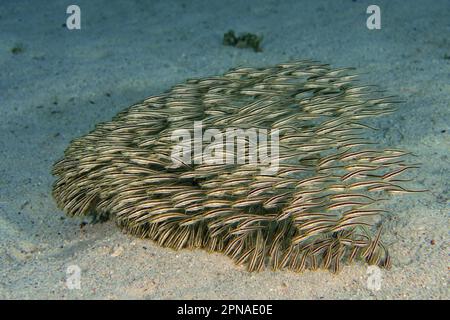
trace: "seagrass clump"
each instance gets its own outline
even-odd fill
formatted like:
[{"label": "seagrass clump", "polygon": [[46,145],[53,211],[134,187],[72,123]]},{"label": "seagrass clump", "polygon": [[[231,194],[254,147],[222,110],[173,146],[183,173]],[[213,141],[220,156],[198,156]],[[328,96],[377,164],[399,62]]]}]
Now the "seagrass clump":
[{"label": "seagrass clump", "polygon": [[[380,238],[385,211],[376,206],[390,193],[413,192],[404,187],[398,176],[414,166],[405,162],[406,151],[378,147],[367,139],[367,133],[374,129],[361,120],[393,112],[393,97],[381,97],[374,87],[358,85],[351,69],[336,69],[311,61],[296,61],[267,68],[241,68],[231,70],[222,76],[189,80],[160,95],[151,97],[119,113],[109,122],[98,124],[92,132],[71,142],[62,159],[55,164],[53,172],[58,178],[53,187],[53,194],[59,207],[71,216],[93,215],[98,218],[113,218],[121,229],[140,237],[152,239],[160,245],[175,248],[203,248],[224,253],[239,264],[245,264],[251,272],[265,268],[301,270],[323,268],[338,272],[342,265],[356,259],[387,268],[391,265],[388,250]],[[184,128],[193,133],[194,121],[202,121],[202,133],[210,127],[223,132],[230,128],[279,130],[279,163],[277,172],[269,174],[263,172],[260,165],[231,163],[218,164],[174,162],[171,154],[176,143],[171,137],[174,130]],[[217,145],[218,141],[203,141],[203,147]],[[237,155],[238,149],[232,149],[232,157]],[[248,142],[244,154],[250,154]]]}]

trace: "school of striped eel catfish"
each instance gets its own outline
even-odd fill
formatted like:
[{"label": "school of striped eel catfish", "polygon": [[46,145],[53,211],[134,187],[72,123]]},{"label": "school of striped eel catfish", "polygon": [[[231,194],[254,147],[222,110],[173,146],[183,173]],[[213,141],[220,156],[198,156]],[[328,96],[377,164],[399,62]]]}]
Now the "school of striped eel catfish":
[{"label": "school of striped eel catfish", "polygon": [[[325,64],[301,60],[264,68],[239,68],[230,70],[222,76],[188,80],[157,96],[153,96],[122,111],[110,121],[98,124],[92,132],[71,142],[60,161],[54,165],[53,174],[58,177],[52,189],[58,206],[71,216],[85,215],[114,219],[119,227],[128,233],[152,240],[162,246],[173,248],[200,248],[225,254],[252,272],[268,268],[298,271],[321,268],[336,272],[353,260],[361,260],[373,265],[388,268],[392,265],[387,246],[381,240],[383,216],[387,213],[378,204],[390,194],[414,192],[402,185],[408,180],[398,177],[409,169],[418,167],[405,162],[408,152],[391,148],[379,148],[365,136],[375,129],[360,120],[394,112],[394,97],[378,97],[379,93],[373,86],[358,85],[351,68],[334,69]],[[173,162],[172,152],[176,142],[171,134],[181,127],[193,133],[195,121],[202,121],[202,133],[210,127],[223,132],[232,128],[278,130],[278,170],[269,174],[253,163],[199,163]],[[244,137],[245,154],[249,155],[250,139]],[[226,150],[227,156],[235,156],[239,152],[233,147]],[[203,141],[203,146],[217,145],[220,140]],[[192,135],[187,144],[196,143],[199,138]]]}]

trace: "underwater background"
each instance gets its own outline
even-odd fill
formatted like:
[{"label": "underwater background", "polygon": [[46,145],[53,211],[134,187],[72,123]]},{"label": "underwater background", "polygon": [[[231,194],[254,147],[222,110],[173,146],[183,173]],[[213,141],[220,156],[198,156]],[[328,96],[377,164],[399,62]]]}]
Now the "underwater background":
[{"label": "underwater background", "polygon": [[[425,1],[365,1],[359,0],[309,1],[1,1],[0,6],[0,284],[0,299],[130,299],[448,299],[448,246],[450,202],[450,2],[446,0]],[[71,140],[87,133],[99,122],[110,120],[117,112],[149,96],[158,94],[187,79],[218,75],[238,66],[264,67],[297,59],[310,59],[329,64],[334,68],[355,67],[363,84],[373,84],[404,101],[393,114],[372,120],[370,124],[379,128],[373,139],[383,146],[410,150],[422,167],[409,175],[418,189],[429,189],[427,193],[403,195],[394,198],[387,207],[393,214],[385,226],[385,241],[389,244],[393,267],[390,271],[383,270],[380,290],[370,290],[368,267],[360,262],[346,267],[337,275],[324,270],[297,273],[286,271],[249,273],[221,254],[187,250],[176,251],[120,233],[112,221],[88,225],[85,220],[68,218],[57,207],[51,195],[53,163],[60,158]],[[223,37],[230,30],[240,33],[249,32],[262,37],[261,50],[223,45]],[[367,27],[367,6],[377,4],[381,10],[381,28],[372,30]],[[80,9],[81,29],[67,29],[67,8],[75,3]],[[80,268],[81,289],[69,289],[67,283],[72,265]]]}]

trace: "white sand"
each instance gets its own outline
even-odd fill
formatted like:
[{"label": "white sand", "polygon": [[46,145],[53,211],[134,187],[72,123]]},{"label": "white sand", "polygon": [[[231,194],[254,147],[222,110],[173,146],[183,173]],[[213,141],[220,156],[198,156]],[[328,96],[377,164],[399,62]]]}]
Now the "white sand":
[{"label": "white sand", "polygon": [[[443,57],[450,54],[450,1],[376,1],[382,11],[382,30],[370,31],[365,26],[367,6],[372,2],[358,0],[322,1],[240,1],[230,5],[227,1],[115,1],[75,1],[82,9],[82,31],[69,31],[61,26],[66,20],[65,1],[2,1],[0,5],[0,151],[0,298],[51,299],[127,298],[166,299],[184,298],[295,299],[448,299],[448,258],[450,150],[450,60]],[[345,267],[338,276],[322,270],[300,274],[281,271],[250,274],[223,255],[185,250],[177,252],[122,234],[112,222],[80,227],[80,220],[66,218],[56,207],[51,195],[51,165],[62,155],[70,140],[87,133],[98,122],[108,120],[121,109],[148,96],[159,93],[188,78],[221,74],[229,68],[239,66],[266,66],[288,60],[310,58],[331,64],[335,67],[354,66],[362,73],[364,82],[375,84],[406,101],[395,114],[377,120],[376,125],[382,129],[376,136],[382,145],[407,149],[419,156],[413,160],[424,164],[412,175],[414,187],[431,189],[430,193],[395,197],[389,206],[393,213],[385,223],[385,240],[390,246],[393,262],[392,270],[383,272],[381,290],[373,292],[367,288],[367,266],[360,264]],[[262,54],[221,45],[222,34],[230,29],[264,34]],[[66,286],[66,267],[77,264],[81,269],[81,290],[69,290]],[[12,54],[10,49],[19,44],[25,49],[22,53]]]}]

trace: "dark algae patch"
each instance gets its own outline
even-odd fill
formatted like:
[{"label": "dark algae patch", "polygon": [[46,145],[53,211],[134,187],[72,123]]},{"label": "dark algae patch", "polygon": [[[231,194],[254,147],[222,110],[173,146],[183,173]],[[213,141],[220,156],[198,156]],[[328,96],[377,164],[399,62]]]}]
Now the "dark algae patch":
[{"label": "dark algae patch", "polygon": [[24,47],[22,45],[18,44],[19,45],[16,45],[10,49],[11,53],[15,55],[18,54],[23,53],[24,51]]},{"label": "dark algae patch", "polygon": [[233,30],[230,30],[224,34],[223,39],[223,45],[233,46],[239,48],[250,48],[257,52],[262,52],[261,43],[264,37],[249,33],[243,33],[237,36]]}]

